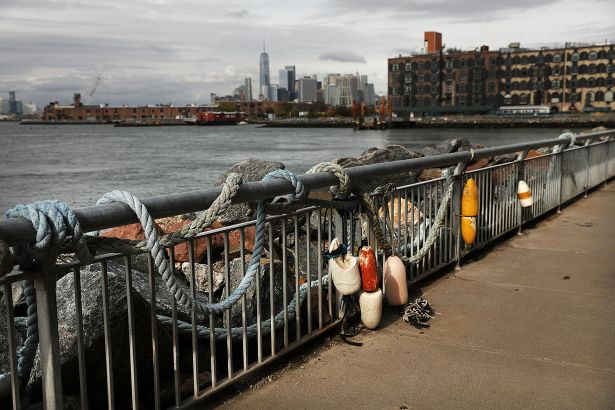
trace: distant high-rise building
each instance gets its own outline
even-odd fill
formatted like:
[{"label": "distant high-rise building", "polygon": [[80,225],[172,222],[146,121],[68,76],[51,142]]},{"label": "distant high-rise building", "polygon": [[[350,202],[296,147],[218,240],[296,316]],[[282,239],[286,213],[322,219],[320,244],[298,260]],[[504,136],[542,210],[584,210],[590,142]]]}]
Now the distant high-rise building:
[{"label": "distant high-rise building", "polygon": [[[269,57],[265,50],[265,46],[263,43],[263,51],[260,55],[260,80],[259,89],[261,93],[263,92],[264,87],[269,87],[270,85]],[[267,94],[262,94],[263,96],[266,100],[268,98]]]},{"label": "distant high-rise building", "polygon": [[7,99],[0,98],[0,114],[7,114],[9,111],[9,104]]},{"label": "distant high-rise building", "polygon": [[38,108],[35,102],[30,102],[28,103],[23,103],[23,113],[24,115],[28,115],[36,113],[38,110]]},{"label": "distant high-rise building", "polygon": [[284,88],[288,91],[289,99],[293,100],[296,96],[295,82],[296,78],[296,71],[294,65],[286,65],[284,69],[279,70],[279,84],[280,88]]},{"label": "distant high-rise building", "polygon": [[15,91],[9,91],[9,114],[16,114],[17,112],[16,95]]},{"label": "distant high-rise building", "polygon": [[244,81],[245,90],[246,96],[245,94],[246,100],[247,101],[251,101],[253,100],[252,87],[251,77],[247,77]]},{"label": "distant high-rise building", "polygon": [[276,84],[272,84],[269,88],[269,100],[272,101],[277,102],[278,100],[278,94],[279,86]]},{"label": "distant high-rise building", "polygon": [[305,77],[298,80],[299,84],[299,102],[313,102],[317,101],[317,82],[316,78],[310,77]]}]

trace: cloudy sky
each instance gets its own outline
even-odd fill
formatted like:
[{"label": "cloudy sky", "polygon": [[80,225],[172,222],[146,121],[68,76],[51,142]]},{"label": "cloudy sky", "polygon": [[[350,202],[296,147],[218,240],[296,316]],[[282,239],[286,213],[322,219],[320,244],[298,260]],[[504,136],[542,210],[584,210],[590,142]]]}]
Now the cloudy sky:
[{"label": "cloudy sky", "polygon": [[258,84],[258,63],[263,41],[268,45],[272,82],[277,82],[279,69],[288,64],[295,64],[299,75],[358,72],[367,75],[381,93],[386,90],[386,58],[421,50],[424,31],[441,31],[447,47],[472,49],[485,43],[494,49],[516,40],[529,47],[560,45],[567,41],[582,42],[615,42],[615,2],[611,0],[521,0],[509,1],[487,0],[456,1],[452,0],[308,0],[294,1],[264,0],[253,2],[236,0],[216,1],[182,0],[0,0],[0,97],[7,98],[9,90],[16,90],[19,99],[43,105],[52,100],[70,102],[73,92],[89,90],[102,72],[104,79],[91,103],[132,104],[163,103],[209,103],[209,93],[228,94],[248,76],[252,76],[255,89]]}]

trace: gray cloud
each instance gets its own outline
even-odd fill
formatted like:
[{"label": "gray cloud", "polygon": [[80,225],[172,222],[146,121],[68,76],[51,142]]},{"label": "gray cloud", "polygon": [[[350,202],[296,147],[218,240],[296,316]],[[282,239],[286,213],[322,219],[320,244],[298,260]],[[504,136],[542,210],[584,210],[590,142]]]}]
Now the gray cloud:
[{"label": "gray cloud", "polygon": [[227,13],[228,16],[238,18],[243,18],[248,16],[249,15],[249,11],[246,9],[242,9],[237,11]]},{"label": "gray cloud", "polygon": [[331,51],[324,53],[319,56],[319,60],[324,61],[350,62],[361,63],[365,63],[366,61],[364,57],[355,53],[351,51]]}]

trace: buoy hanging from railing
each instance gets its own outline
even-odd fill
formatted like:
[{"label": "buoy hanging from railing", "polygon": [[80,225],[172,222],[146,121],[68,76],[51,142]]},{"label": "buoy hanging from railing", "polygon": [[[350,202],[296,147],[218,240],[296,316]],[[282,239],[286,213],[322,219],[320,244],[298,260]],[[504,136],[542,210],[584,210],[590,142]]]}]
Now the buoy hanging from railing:
[{"label": "buoy hanging from railing", "polygon": [[369,246],[361,247],[359,254],[359,266],[361,274],[362,286],[362,290],[365,292],[375,292],[378,288],[378,276],[376,256],[373,248]]},{"label": "buoy hanging from railing", "polygon": [[387,299],[388,304],[394,306],[398,306],[406,304],[408,300],[408,289],[405,265],[399,257],[393,255],[386,259],[383,270],[385,295]]},{"label": "buoy hanging from railing", "polygon": [[382,292],[380,288],[373,292],[362,292],[359,299],[359,303],[361,311],[361,319],[364,325],[369,329],[373,329],[377,328],[381,320],[382,312]]},{"label": "buoy hanging from railing", "polygon": [[[342,252],[339,256],[331,258],[329,261],[329,271],[335,288],[343,295],[351,295],[358,291],[361,287],[361,277],[358,264],[358,258],[353,256],[349,253]],[[334,238],[329,245],[329,254],[333,254],[342,247],[337,238]]]},{"label": "buoy hanging from railing", "polygon": [[476,219],[478,215],[479,199],[478,189],[475,181],[470,177],[466,182],[463,189],[461,203],[461,232],[463,240],[467,245],[471,245],[474,241],[476,237],[477,226]]},{"label": "buoy hanging from railing", "polygon": [[521,180],[518,185],[518,189],[517,196],[520,202],[521,207],[525,208],[533,205],[532,193],[528,185],[525,181]]}]

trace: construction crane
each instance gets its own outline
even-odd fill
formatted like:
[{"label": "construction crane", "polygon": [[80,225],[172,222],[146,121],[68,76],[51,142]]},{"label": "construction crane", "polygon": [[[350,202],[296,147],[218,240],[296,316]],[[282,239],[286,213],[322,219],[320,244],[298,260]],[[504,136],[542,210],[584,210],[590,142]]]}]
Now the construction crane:
[{"label": "construction crane", "polygon": [[94,97],[97,91],[104,80],[104,71],[97,76],[94,84],[87,91],[82,94],[83,102],[87,103],[90,98]]}]

